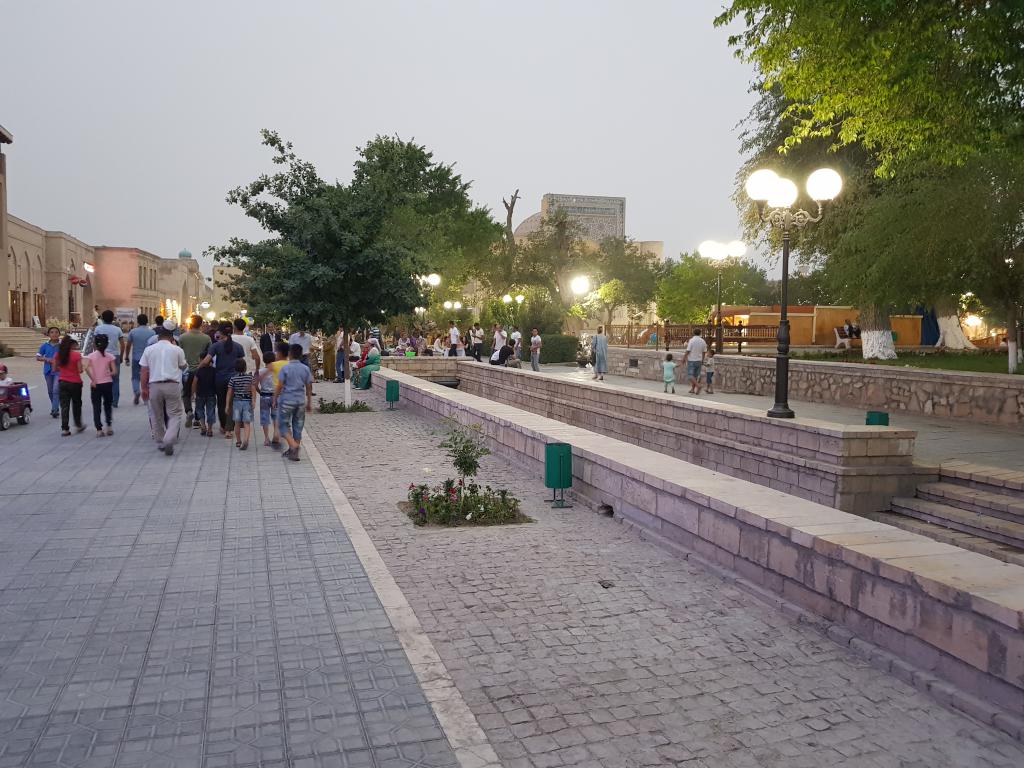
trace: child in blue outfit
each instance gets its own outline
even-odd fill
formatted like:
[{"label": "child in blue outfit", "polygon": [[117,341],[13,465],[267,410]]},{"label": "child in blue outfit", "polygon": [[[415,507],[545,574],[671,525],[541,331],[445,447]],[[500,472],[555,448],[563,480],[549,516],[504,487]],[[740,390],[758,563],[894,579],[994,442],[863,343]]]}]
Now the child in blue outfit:
[{"label": "child in blue outfit", "polygon": [[668,393],[671,387],[671,393],[675,394],[675,369],[677,365],[673,360],[673,354],[667,353],[662,364],[663,372],[664,392]]}]

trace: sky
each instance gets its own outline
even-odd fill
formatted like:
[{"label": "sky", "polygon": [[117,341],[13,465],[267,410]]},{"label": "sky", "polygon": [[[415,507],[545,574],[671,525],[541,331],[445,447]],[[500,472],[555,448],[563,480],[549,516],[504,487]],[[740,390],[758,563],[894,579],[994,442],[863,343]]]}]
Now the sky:
[{"label": "sky", "polygon": [[67,232],[92,245],[133,245],[170,258],[186,247],[195,255],[234,236],[260,238],[260,229],[224,200],[227,191],[272,168],[258,130],[275,129],[327,179],[349,180],[357,149],[378,134],[392,134],[424,144],[472,182],[471,197],[503,220],[502,198],[520,188],[515,223],[538,211],[543,193],[626,196],[626,235],[639,240],[663,240],[667,256],[694,249],[702,239],[733,240],[741,230],[731,194],[740,159],[737,127],[755,98],[748,92],[753,69],[733,57],[725,31],[712,24],[723,3],[715,0],[517,0],[377,0],[368,3],[343,0],[177,0],[171,4],[128,0],[0,0],[4,42],[0,49],[0,123],[15,135],[8,148],[8,211],[41,227]]}]

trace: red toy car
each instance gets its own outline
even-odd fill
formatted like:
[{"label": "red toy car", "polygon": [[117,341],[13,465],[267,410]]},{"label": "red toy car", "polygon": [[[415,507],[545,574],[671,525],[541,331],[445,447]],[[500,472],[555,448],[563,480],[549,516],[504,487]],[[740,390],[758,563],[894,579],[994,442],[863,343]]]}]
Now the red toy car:
[{"label": "red toy car", "polygon": [[16,418],[19,424],[29,424],[32,408],[28,385],[23,382],[15,382],[11,384],[0,384],[0,430],[5,430],[9,428],[12,419]]}]

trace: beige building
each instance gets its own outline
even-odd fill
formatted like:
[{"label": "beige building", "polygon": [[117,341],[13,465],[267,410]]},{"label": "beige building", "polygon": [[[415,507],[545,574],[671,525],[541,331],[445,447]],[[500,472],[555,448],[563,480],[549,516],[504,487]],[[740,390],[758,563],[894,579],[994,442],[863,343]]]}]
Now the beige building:
[{"label": "beige building", "polygon": [[[177,259],[165,259],[142,249],[130,247],[91,246],[64,232],[47,230],[7,213],[6,155],[0,150],[0,285],[6,291],[0,299],[0,326],[30,327],[54,320],[78,325],[92,323],[95,307],[119,311],[122,320],[143,312],[152,317],[159,314],[181,317],[203,309],[202,305],[212,302],[212,288],[202,274],[199,264],[186,249],[180,252]],[[0,148],[13,142],[11,134],[0,126]]]}]

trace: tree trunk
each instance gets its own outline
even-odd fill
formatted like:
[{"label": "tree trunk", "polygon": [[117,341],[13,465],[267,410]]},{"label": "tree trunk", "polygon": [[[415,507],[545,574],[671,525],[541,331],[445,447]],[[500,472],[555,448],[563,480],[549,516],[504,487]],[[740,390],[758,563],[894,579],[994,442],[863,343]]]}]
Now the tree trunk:
[{"label": "tree trunk", "polygon": [[934,346],[941,348],[960,350],[969,349],[976,349],[975,345],[968,339],[963,331],[955,303],[949,297],[943,297],[935,302],[935,308],[939,330],[939,338]]},{"label": "tree trunk", "polygon": [[860,321],[863,359],[898,359],[892,337],[891,326],[887,310],[871,307],[864,307],[860,313]]},{"label": "tree trunk", "polygon": [[1016,373],[1017,367],[1020,360],[1019,334],[1017,326],[1018,316],[1016,305],[1011,304],[1008,310],[1007,323],[1008,369],[1008,373],[1012,374]]}]

